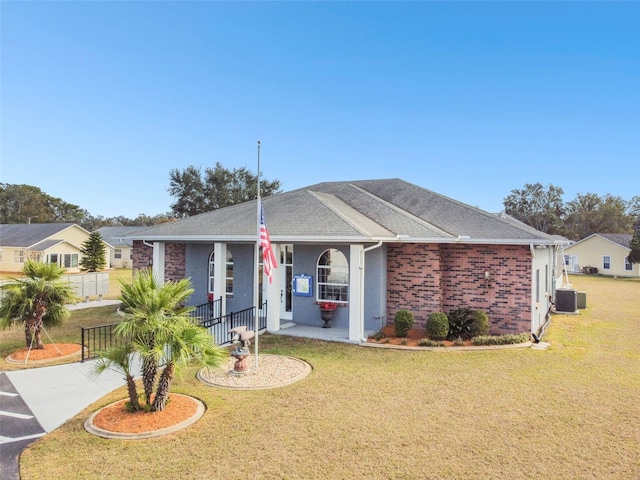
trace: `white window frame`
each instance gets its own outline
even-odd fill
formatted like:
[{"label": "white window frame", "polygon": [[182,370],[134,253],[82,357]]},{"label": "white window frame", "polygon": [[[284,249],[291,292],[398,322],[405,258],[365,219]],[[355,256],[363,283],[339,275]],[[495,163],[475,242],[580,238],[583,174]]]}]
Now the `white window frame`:
[{"label": "white window frame", "polygon": [[25,261],[25,251],[23,250],[14,250],[14,263],[24,263]]},{"label": "white window frame", "polygon": [[603,270],[610,270],[611,268],[611,256],[609,255],[603,255],[602,260]]},{"label": "white window frame", "polygon": [[628,257],[628,256],[624,258],[624,267],[625,271],[632,271],[633,269],[633,264],[629,262]]},{"label": "white window frame", "polygon": [[[226,272],[225,291],[226,296],[233,296],[233,255],[229,249],[227,249],[227,256],[225,272]],[[209,268],[208,275],[208,294],[215,294],[214,290],[215,268],[215,250],[213,250],[209,256],[208,267]]]},{"label": "white window frame", "polygon": [[[318,258],[316,264],[316,302],[330,302],[342,305],[347,305],[349,301],[349,265],[347,257],[338,249],[331,248],[324,251]],[[332,255],[335,255],[336,259],[331,259]]]},{"label": "white window frame", "polygon": [[121,259],[122,257],[122,249],[118,248],[115,248],[114,251],[114,259]]},{"label": "white window frame", "polygon": [[77,268],[78,266],[78,254],[63,254],[62,257],[62,266],[65,268]]}]

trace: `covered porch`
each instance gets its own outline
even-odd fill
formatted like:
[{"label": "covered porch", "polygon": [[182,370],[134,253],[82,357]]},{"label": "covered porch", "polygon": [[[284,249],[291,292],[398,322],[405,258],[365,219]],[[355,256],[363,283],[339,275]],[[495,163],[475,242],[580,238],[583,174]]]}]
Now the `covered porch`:
[{"label": "covered porch", "polygon": [[[349,339],[349,328],[323,328],[319,326],[315,326],[302,324],[297,324],[293,322],[283,322],[278,330],[268,332],[275,335],[284,335],[328,341],[348,343],[357,343]],[[364,330],[365,338],[375,333],[373,330]]]}]

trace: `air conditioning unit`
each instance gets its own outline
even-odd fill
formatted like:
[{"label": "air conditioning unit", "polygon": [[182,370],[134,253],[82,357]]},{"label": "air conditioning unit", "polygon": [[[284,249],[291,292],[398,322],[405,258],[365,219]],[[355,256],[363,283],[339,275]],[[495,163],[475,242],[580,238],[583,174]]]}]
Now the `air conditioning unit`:
[{"label": "air conditioning unit", "polygon": [[555,310],[558,312],[569,313],[577,313],[577,291],[572,289],[557,289],[556,292]]}]

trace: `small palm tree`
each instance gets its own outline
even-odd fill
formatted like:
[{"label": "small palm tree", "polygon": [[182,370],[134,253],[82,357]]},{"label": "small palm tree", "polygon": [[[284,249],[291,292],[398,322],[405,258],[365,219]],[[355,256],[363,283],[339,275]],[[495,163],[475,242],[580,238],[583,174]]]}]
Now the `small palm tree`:
[{"label": "small palm tree", "polygon": [[80,301],[67,281],[60,280],[65,270],[57,265],[37,262],[33,260],[27,260],[22,271],[26,278],[19,279],[15,278],[9,283],[2,286],[3,295],[0,305],[0,327],[6,328],[15,324],[24,322],[26,348],[32,347],[35,341],[37,349],[44,349],[41,336],[43,326],[50,327],[60,326],[70,313],[64,305]]},{"label": "small palm tree", "polygon": [[100,357],[95,365],[94,375],[99,375],[109,369],[114,370],[123,374],[126,381],[129,398],[129,403],[128,407],[130,411],[138,411],[142,410],[142,406],[140,405],[134,375],[132,371],[132,361],[135,353],[132,343],[112,347],[101,353],[101,359]]},{"label": "small palm tree", "polygon": [[157,351],[156,331],[165,319],[188,313],[184,306],[188,298],[194,292],[189,280],[185,279],[175,282],[167,282],[163,285],[159,283],[151,271],[145,269],[135,273],[130,284],[121,281],[121,298],[126,317],[116,328],[115,333],[120,336],[130,338],[135,342],[137,351],[141,353],[146,352],[142,357],[142,378],[146,405],[150,405],[154,385],[159,363],[160,355]]},{"label": "small palm tree", "polygon": [[[151,271],[143,270],[134,274],[131,284],[121,283],[121,298],[126,318],[115,328],[115,333],[121,337],[130,338],[133,350],[140,355],[142,362],[142,379],[146,406],[154,410],[161,410],[165,407],[168,392],[175,369],[195,357],[204,365],[214,366],[219,365],[225,355],[205,329],[195,324],[189,314],[193,307],[185,307],[186,301],[194,291],[188,279],[160,284]],[[158,370],[161,365],[165,365],[152,406],[151,400]]]},{"label": "small palm tree", "polygon": [[163,362],[165,366],[159,378],[156,393],[152,407],[153,412],[164,410],[167,402],[171,384],[175,373],[188,365],[193,358],[203,367],[216,368],[227,356],[226,352],[215,344],[213,337],[202,327],[194,323],[192,317],[174,317],[167,325],[162,332],[164,346],[163,351]]}]

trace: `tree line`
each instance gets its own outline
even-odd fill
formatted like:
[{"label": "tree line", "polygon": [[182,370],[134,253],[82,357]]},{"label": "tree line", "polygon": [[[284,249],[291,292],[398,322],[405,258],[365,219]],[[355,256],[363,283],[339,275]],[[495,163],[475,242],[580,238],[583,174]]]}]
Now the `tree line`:
[{"label": "tree line", "polygon": [[[67,222],[76,223],[91,232],[105,226],[151,226],[241,203],[256,198],[257,176],[246,168],[227,169],[218,162],[214,168],[202,168],[191,165],[183,169],[172,169],[169,174],[169,186],[167,190],[175,200],[170,206],[170,212],[153,216],[142,214],[132,219],[123,216],[111,217],[93,216],[88,211],[47,194],[35,186],[0,183],[0,223],[44,223]],[[522,222],[545,233],[561,235],[571,240],[578,240],[595,233],[633,233],[640,228],[640,195],[627,200],[610,194],[600,195],[589,193],[579,194],[572,200],[565,202],[563,189],[553,185],[544,186],[538,182],[511,191],[503,200],[504,212]],[[261,195],[265,197],[281,192],[281,181],[260,178]]]},{"label": "tree line", "polygon": [[[169,212],[150,216],[143,213],[132,219],[122,216],[110,217],[96,216],[78,206],[47,194],[37,187],[32,185],[0,183],[0,224],[51,223],[74,223],[89,231],[93,231],[105,226],[150,226],[168,222],[257,198],[257,176],[244,167],[230,170],[217,163],[215,168],[205,168],[203,172],[200,167],[190,166],[183,170],[175,169],[170,170],[170,184],[168,191],[175,199]],[[279,180],[271,180],[260,179],[261,195],[265,197],[279,192],[281,184]]]},{"label": "tree line", "polygon": [[640,196],[635,196],[629,200],[609,194],[599,195],[592,193],[578,193],[574,199],[567,202],[563,200],[564,189],[550,184],[546,187],[539,183],[525,184],[524,188],[512,190],[503,200],[504,212],[530,226],[548,234],[563,236],[571,240],[577,241],[594,233],[634,233],[634,228],[640,221]]}]

